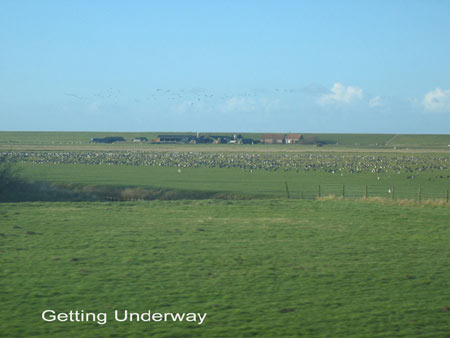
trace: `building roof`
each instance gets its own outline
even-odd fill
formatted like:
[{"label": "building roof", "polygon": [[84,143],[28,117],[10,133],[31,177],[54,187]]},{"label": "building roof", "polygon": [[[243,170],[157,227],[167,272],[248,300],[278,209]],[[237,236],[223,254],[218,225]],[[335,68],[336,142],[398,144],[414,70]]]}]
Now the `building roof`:
[{"label": "building roof", "polygon": [[220,138],[223,139],[231,139],[234,137],[227,135],[208,135],[206,136],[214,139],[218,139]]},{"label": "building roof", "polygon": [[167,135],[168,134],[164,135],[158,135],[158,138],[189,138],[196,137],[195,135],[191,135],[175,134],[171,134]]},{"label": "building roof", "polygon": [[303,135],[298,133],[294,134],[288,134],[286,138],[287,139],[299,140],[301,139]]}]

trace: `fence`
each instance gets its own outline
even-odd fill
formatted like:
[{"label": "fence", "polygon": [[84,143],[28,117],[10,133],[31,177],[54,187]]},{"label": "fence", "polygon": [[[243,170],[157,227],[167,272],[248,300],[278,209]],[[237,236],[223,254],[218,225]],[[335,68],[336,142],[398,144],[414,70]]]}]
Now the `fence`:
[{"label": "fence", "polygon": [[362,198],[379,197],[391,199],[402,199],[415,200],[419,202],[423,200],[445,200],[448,204],[449,200],[449,189],[444,187],[442,189],[417,187],[394,186],[354,185],[330,184],[325,184],[296,186],[285,181],[280,190],[284,190],[284,193],[287,198],[306,199],[314,199],[331,195],[344,198]]}]

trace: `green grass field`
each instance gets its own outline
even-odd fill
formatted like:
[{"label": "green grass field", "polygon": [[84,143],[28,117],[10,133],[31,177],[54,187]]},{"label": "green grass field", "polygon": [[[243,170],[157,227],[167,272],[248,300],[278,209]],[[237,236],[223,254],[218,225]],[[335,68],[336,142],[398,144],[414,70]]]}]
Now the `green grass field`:
[{"label": "green grass field", "polygon": [[[12,147],[25,146],[84,147],[91,147],[100,146],[97,144],[91,144],[90,141],[92,137],[123,136],[128,142],[121,142],[110,145],[100,145],[101,147],[117,148],[132,147],[137,149],[152,147],[152,144],[138,144],[131,142],[134,137],[146,137],[150,140],[155,139],[158,134],[174,134],[170,132],[69,132],[16,132],[0,131],[0,148],[7,149]],[[449,150],[450,135],[428,135],[364,134],[340,134],[304,133],[305,137],[314,136],[327,143],[326,147],[333,149],[338,148],[358,148],[362,147],[379,149],[386,148],[400,147],[407,148],[421,148],[426,149],[433,148]],[[262,134],[260,133],[242,133],[242,136],[259,140]],[[230,132],[228,133],[203,133],[201,134],[224,135],[234,135]],[[268,146],[260,145],[256,145],[253,149],[264,149]],[[296,149],[310,148],[306,146],[296,145]],[[280,145],[278,148],[269,147],[269,149],[280,149]],[[286,146],[286,149],[292,149],[292,146]],[[228,145],[230,149],[234,145]],[[179,132],[185,134],[189,132]]]},{"label": "green grass field", "polygon": [[[417,337],[448,337],[450,332],[449,268],[450,205],[447,201],[450,178],[450,159],[447,145],[448,135],[319,135],[338,142],[319,149],[311,146],[155,145],[125,143],[121,145],[90,145],[86,139],[107,134],[95,133],[0,133],[0,158],[20,172],[21,180],[9,184],[0,173],[0,211],[0,336],[11,337]],[[208,313],[204,323],[116,322],[112,319],[114,310],[137,312],[182,312]],[[63,312],[76,311],[108,313],[108,322],[103,325],[92,322],[43,322],[41,312],[48,309]],[[143,195],[158,199],[149,201],[139,200]],[[146,191],[163,191],[159,194],[141,195]],[[135,133],[124,137],[152,136]],[[119,191],[113,199],[109,194]],[[81,191],[88,195],[73,195]]]},{"label": "green grass field", "polygon": [[[360,337],[449,337],[450,273],[448,268],[449,208],[436,206],[407,206],[351,201],[278,200],[241,201],[173,201],[94,203],[38,203],[0,204],[1,244],[1,320],[0,335],[10,337],[289,337],[299,336]],[[208,314],[203,325],[184,323],[120,323],[110,320],[105,326],[92,323],[46,323],[39,317],[45,308],[61,312],[80,310],[112,313],[115,309],[139,312],[199,312]]]},{"label": "green grass field", "polygon": [[131,186],[153,188],[159,188],[190,191],[206,191],[232,193],[247,196],[258,195],[276,197],[286,197],[285,181],[288,185],[290,198],[316,198],[320,184],[321,196],[332,194],[341,197],[344,184],[344,193],[346,197],[364,197],[366,184],[368,188],[368,197],[375,196],[391,198],[389,191],[394,186],[395,192],[394,198],[416,199],[420,187],[423,199],[432,198],[446,199],[446,191],[450,188],[449,179],[450,171],[427,172],[419,174],[413,179],[408,179],[409,173],[384,173],[336,174],[326,173],[319,171],[304,172],[286,171],[269,171],[257,170],[252,172],[240,169],[200,168],[186,168],[179,172],[177,168],[134,166],[110,166],[75,164],[33,164],[27,163],[22,165],[23,175],[31,180],[46,181],[62,184],[66,183],[92,185]]}]

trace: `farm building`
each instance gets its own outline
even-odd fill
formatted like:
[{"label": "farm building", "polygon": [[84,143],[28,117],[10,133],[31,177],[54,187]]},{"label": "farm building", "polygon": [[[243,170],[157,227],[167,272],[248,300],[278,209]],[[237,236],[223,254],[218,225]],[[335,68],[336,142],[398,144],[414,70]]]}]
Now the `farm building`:
[{"label": "farm building", "polygon": [[113,137],[109,137],[99,138],[97,137],[91,138],[91,142],[96,143],[110,143],[119,142],[123,142],[126,140],[122,137],[118,137],[114,136]]},{"label": "farm building", "polygon": [[253,139],[249,138],[238,138],[236,143],[239,144],[253,144],[256,142]]},{"label": "farm building", "polygon": [[189,140],[189,143],[196,144],[213,143],[213,139],[209,137],[201,135],[197,135],[199,136],[194,137]]},{"label": "farm building", "polygon": [[230,136],[222,135],[208,135],[210,136],[208,137],[212,139],[214,144],[220,144],[229,143],[229,142],[234,139]]},{"label": "farm building", "polygon": [[304,138],[302,134],[288,134],[285,140],[286,143],[289,144],[297,144],[301,142]]},{"label": "farm building", "polygon": [[137,137],[133,139],[133,142],[146,142],[149,140],[145,137]]},{"label": "farm building", "polygon": [[158,143],[180,143],[203,144],[211,143],[218,144],[234,143],[237,144],[252,144],[256,142],[252,139],[248,138],[243,138],[242,135],[236,135],[232,136],[224,135],[200,135],[198,132],[197,135],[184,135],[180,134],[160,135],[155,139],[154,138],[153,142]]},{"label": "farm building", "polygon": [[154,142],[161,143],[188,143],[192,140],[195,139],[195,135],[194,135],[193,135],[171,134],[173,135],[158,135],[157,139],[153,140]]},{"label": "farm building", "polygon": [[285,143],[285,134],[263,134],[261,139],[261,143],[272,144],[280,144]]},{"label": "farm building", "polygon": [[229,143],[238,144],[253,144],[254,142],[254,140],[250,138],[245,138],[240,134],[234,134],[233,137],[233,139],[229,141]]}]

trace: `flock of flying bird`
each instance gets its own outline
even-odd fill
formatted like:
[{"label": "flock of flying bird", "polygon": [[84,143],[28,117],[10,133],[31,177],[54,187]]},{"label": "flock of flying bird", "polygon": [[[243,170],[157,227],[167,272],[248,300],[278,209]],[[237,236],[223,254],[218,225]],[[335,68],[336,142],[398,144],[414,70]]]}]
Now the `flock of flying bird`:
[{"label": "flock of flying bird", "polygon": [[93,94],[82,94],[71,92],[65,92],[64,95],[72,99],[90,102],[91,101],[99,100],[117,102],[131,100],[136,103],[147,102],[170,102],[174,103],[187,102],[192,105],[200,103],[209,102],[213,100],[221,101],[225,102],[234,98],[250,98],[277,97],[283,95],[291,95],[303,92],[305,90],[293,89],[256,89],[239,92],[224,91],[220,91],[215,92],[200,88],[194,89],[170,89],[158,88],[150,90],[139,96],[126,94],[120,89],[109,88]]}]

